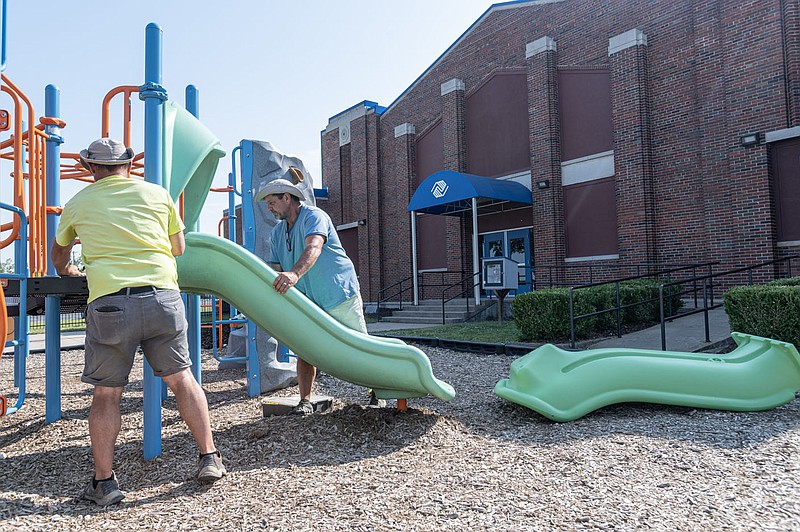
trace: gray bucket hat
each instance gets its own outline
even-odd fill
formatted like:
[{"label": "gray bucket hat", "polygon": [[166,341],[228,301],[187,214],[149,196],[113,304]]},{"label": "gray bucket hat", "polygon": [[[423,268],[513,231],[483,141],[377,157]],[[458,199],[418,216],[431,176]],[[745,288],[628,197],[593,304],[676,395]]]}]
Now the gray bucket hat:
[{"label": "gray bucket hat", "polygon": [[101,165],[120,165],[130,163],[133,159],[135,154],[132,148],[126,147],[123,143],[113,139],[107,138],[101,138],[92,142],[87,149],[80,151],[80,160],[81,164],[85,169],[89,170],[89,163]]},{"label": "gray bucket hat", "polygon": [[284,193],[288,193],[298,198],[299,200],[304,201],[305,199],[303,192],[289,180],[280,178],[263,184],[254,197],[255,201],[260,201],[269,195],[279,195]]}]

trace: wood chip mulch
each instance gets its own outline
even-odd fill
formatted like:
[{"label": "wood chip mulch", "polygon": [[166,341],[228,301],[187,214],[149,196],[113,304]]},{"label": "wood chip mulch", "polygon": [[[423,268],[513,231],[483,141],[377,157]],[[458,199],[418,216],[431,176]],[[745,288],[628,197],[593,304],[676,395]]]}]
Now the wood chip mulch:
[{"label": "wood chip mulch", "polygon": [[[332,411],[311,416],[263,418],[260,398],[248,398],[244,369],[219,370],[209,352],[203,355],[203,386],[208,397],[216,442],[224,457],[229,475],[212,486],[199,485],[194,479],[198,451],[170,396],[163,408],[163,454],[152,461],[143,460],[141,364],[138,360],[123,399],[122,429],[118,440],[115,469],[126,497],[121,504],[103,509],[77,498],[93,472],[87,420],[92,388],[80,382],[84,351],[62,352],[62,420],[45,424],[44,354],[29,356],[26,401],[21,411],[0,420],[0,530],[366,530],[800,530],[800,400],[767,412],[745,413],[700,410],[649,404],[624,404],[607,407],[571,423],[556,423],[492,394],[495,383],[508,375],[510,356],[482,355],[425,347],[437,376],[455,386],[458,396],[449,403],[430,397],[409,400],[408,412],[367,407],[366,390],[321,374],[315,392],[336,397]],[[0,358],[0,391],[14,399],[12,356]],[[274,393],[282,396],[298,394],[296,386]]]}]

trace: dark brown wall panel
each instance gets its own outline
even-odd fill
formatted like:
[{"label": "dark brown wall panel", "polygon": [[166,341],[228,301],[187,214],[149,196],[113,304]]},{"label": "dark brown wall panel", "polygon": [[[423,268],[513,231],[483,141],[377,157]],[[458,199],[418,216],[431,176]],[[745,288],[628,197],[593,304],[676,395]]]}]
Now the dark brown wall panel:
[{"label": "dark brown wall panel", "polygon": [[777,220],[777,241],[796,241],[800,240],[800,180],[800,139],[793,139],[772,144],[771,160]]},{"label": "dark brown wall panel", "polygon": [[573,70],[560,70],[558,74],[559,106],[561,122],[561,138],[562,162],[611,150],[613,145],[611,93],[609,72],[605,70]]},{"label": "dark brown wall panel", "polygon": [[610,255],[618,253],[616,206],[614,177],[580,184],[564,187],[564,198],[566,221],[566,243],[567,257],[579,257]]},{"label": "dark brown wall panel", "polygon": [[443,146],[442,123],[439,121],[417,137],[415,154],[416,153],[415,169],[416,173],[416,181],[415,186],[417,186],[433,173],[444,169],[443,162]]},{"label": "dark brown wall panel", "polygon": [[358,227],[354,227],[349,229],[337,231],[342,245],[346,253],[354,264],[358,276],[359,270],[359,261]]},{"label": "dark brown wall panel", "polygon": [[478,225],[479,233],[485,233],[522,227],[530,227],[533,223],[533,212],[531,206],[519,209],[505,212],[491,214],[479,215],[478,220]]},{"label": "dark brown wall panel", "polygon": [[[446,217],[442,216],[418,216],[417,221],[417,241],[418,269],[435,269],[447,267]],[[443,169],[443,146],[442,123],[439,121],[416,139],[416,186],[433,173]]]},{"label": "dark brown wall panel", "polygon": [[436,215],[419,215],[417,218],[417,243],[418,269],[422,270],[431,269],[443,269],[447,267],[447,258],[446,225],[447,217]]},{"label": "dark brown wall panel", "polygon": [[528,96],[527,77],[525,71],[496,72],[484,83],[466,97],[466,107],[467,164],[469,173],[482,176],[493,177],[506,175],[531,168],[528,129]]}]

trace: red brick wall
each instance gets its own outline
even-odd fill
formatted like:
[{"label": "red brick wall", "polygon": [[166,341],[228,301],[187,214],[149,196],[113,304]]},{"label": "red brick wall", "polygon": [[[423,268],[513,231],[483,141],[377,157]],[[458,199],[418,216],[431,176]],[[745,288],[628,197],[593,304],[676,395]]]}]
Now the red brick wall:
[{"label": "red brick wall", "polygon": [[652,146],[650,116],[649,79],[647,69],[647,46],[639,45],[611,54],[612,114],[614,137],[615,178],[616,184],[619,255],[626,260],[638,263],[653,263],[658,261],[655,243],[655,203],[651,152]]},{"label": "red brick wall", "polygon": [[[534,265],[553,265],[563,263],[566,253],[564,207],[560,165],[560,124],[558,114],[557,51],[551,50],[532,55],[527,61],[529,93],[529,132],[531,151],[531,173],[534,219],[533,224]],[[546,188],[537,188],[538,181],[546,184]],[[559,280],[557,273],[555,281]]]},{"label": "red brick wall", "polygon": [[[739,136],[755,131],[773,131],[799,124],[800,116],[800,0],[573,0],[492,11],[380,116],[364,117],[362,125],[352,124],[352,187],[361,187],[367,224],[365,240],[359,239],[361,255],[370,254],[360,273],[372,279],[363,294],[366,300],[376,299],[377,285],[385,286],[410,275],[410,228],[405,208],[413,188],[413,140],[408,136],[394,138],[394,127],[409,122],[420,132],[441,117],[445,131],[444,161],[447,169],[463,170],[466,159],[463,125],[463,99],[497,70],[527,69],[532,181],[548,179],[550,188],[533,190],[535,264],[561,264],[564,258],[563,200],[560,179],[556,73],[558,67],[603,67],[611,70],[620,240],[620,264],[651,260],[670,262],[720,260],[725,268],[765,261],[789,251],[776,252],[767,160],[768,145],[741,147]],[[341,210],[341,157],[335,130],[322,136],[323,174],[331,199],[323,205],[337,222],[347,222]],[[450,267],[472,269],[468,250],[471,229],[455,220],[448,222]],[[647,35],[647,44],[608,55],[608,39],[635,28]],[[558,49],[525,59],[526,44],[545,36],[553,37]],[[441,96],[441,84],[455,78],[463,81],[466,89]]]}]

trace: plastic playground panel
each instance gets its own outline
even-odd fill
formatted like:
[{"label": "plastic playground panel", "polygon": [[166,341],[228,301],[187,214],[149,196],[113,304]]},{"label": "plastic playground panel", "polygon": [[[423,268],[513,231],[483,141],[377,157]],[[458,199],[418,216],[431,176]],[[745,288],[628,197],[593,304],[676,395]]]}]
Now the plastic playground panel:
[{"label": "plastic playground panel", "polygon": [[194,293],[211,293],[230,302],[245,315],[305,360],[326,373],[352,383],[372,388],[378,397],[384,399],[403,399],[431,394],[443,400],[450,400],[456,395],[453,387],[433,375],[429,359],[422,351],[399,340],[376,337],[351,330],[336,321],[294,287],[282,296],[271,287],[277,273],[255,255],[234,243],[216,236],[190,232],[186,236],[186,251],[178,259],[179,283],[182,291]]},{"label": "plastic playground panel", "polygon": [[611,348],[568,352],[548,343],[511,363],[509,378],[498,382],[493,391],[500,397],[528,408],[552,420],[563,422],[575,420],[604,406],[626,402],[643,402],[711,409],[739,411],[758,411],[770,409],[792,401],[800,387],[800,355],[793,344],[733,331],[731,335],[738,347],[728,354],[711,354]]}]

